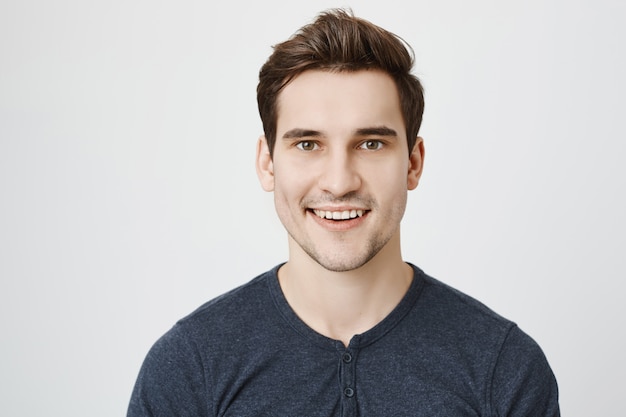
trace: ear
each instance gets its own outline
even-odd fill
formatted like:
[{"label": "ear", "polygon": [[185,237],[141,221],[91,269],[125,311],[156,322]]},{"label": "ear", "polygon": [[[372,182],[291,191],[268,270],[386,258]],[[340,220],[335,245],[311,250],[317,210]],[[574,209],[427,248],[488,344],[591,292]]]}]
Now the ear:
[{"label": "ear", "polygon": [[271,158],[268,145],[265,136],[261,136],[257,142],[256,157],[256,169],[259,180],[263,189],[264,190],[269,192],[274,190],[274,171],[272,158]]},{"label": "ear", "polygon": [[408,190],[413,190],[418,186],[419,180],[421,176],[423,167],[425,152],[424,147],[424,143],[422,138],[418,136],[416,139],[416,142],[409,156],[409,165],[407,181],[407,186]]}]

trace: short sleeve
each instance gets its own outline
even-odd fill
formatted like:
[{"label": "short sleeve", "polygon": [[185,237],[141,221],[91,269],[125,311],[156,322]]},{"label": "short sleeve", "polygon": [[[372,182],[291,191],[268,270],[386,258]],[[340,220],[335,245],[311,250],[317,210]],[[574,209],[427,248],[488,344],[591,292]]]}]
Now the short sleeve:
[{"label": "short sleeve", "polygon": [[177,325],[157,341],[153,346],[146,357],[140,371],[132,394],[128,410],[127,417],[183,417],[187,416],[199,417],[208,415],[207,392],[202,362],[199,354],[193,343],[182,331],[181,326]]},{"label": "short sleeve", "polygon": [[500,417],[561,417],[558,402],[558,389],[555,377],[542,351],[535,341],[523,332],[515,325],[510,330],[503,344],[494,368],[491,390],[492,415]]}]

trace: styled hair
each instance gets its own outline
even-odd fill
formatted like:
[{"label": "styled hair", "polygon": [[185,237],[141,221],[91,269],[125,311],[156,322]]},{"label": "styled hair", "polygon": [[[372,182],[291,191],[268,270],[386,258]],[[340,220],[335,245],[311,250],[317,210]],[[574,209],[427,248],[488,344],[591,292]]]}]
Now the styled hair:
[{"label": "styled hair", "polygon": [[381,28],[342,9],[331,9],[320,14],[315,21],[303,27],[285,42],[275,45],[273,52],[260,70],[257,91],[258,107],[271,156],[275,146],[278,112],[277,103],[279,94],[288,83],[304,71],[315,69],[342,72],[353,72],[361,70],[381,70],[393,78],[397,88],[406,131],[409,153],[414,147],[421,123],[424,107],[423,88],[418,78],[411,73],[414,61],[413,51],[409,45],[396,35]]}]

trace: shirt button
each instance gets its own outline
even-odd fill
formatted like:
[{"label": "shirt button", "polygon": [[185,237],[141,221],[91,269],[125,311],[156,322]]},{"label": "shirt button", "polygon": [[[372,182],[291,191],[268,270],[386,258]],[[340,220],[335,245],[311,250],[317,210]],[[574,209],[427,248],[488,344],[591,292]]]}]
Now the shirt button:
[{"label": "shirt button", "polygon": [[350,363],[352,361],[352,357],[350,353],[346,352],[342,355],[343,362],[348,363]]},{"label": "shirt button", "polygon": [[350,398],[354,396],[354,390],[351,388],[348,387],[344,389],[344,394],[345,396]]}]

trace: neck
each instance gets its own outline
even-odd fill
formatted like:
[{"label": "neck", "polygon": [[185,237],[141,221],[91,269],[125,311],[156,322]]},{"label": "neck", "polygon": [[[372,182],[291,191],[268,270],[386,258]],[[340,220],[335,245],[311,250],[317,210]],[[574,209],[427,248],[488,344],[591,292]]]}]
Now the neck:
[{"label": "neck", "polygon": [[382,320],[395,308],[407,291],[412,280],[413,272],[409,265],[403,262],[401,257],[399,236],[394,236],[377,255],[364,265],[356,269],[344,272],[329,271],[321,266],[302,251],[294,242],[290,242],[290,260],[280,269],[278,274],[281,287],[288,302],[299,317],[310,327],[319,333],[336,340],[340,340],[347,346],[351,338],[372,328]]}]

